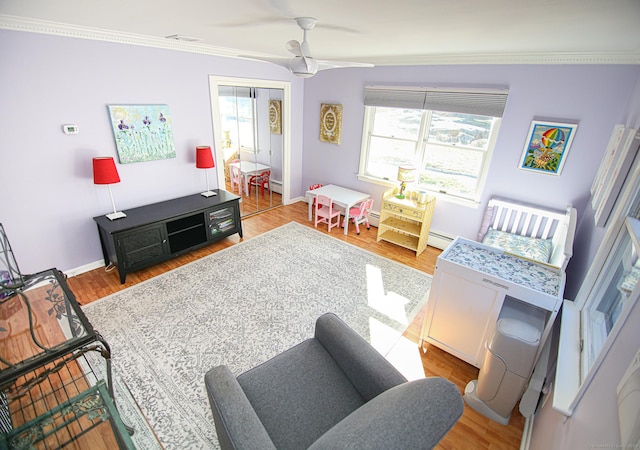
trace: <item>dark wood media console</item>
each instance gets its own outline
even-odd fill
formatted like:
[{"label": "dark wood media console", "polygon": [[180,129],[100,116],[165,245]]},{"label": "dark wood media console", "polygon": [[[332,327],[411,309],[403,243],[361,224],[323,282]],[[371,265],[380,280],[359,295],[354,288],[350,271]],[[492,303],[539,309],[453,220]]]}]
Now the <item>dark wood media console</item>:
[{"label": "dark wood media console", "polygon": [[239,206],[240,197],[224,190],[214,190],[218,196],[206,197],[197,194],[131,209],[124,211],[127,217],[111,221],[104,215],[93,218],[98,227],[105,265],[113,264],[117,266],[121,283],[125,283],[127,273],[142,269],[219,240],[236,233],[242,238],[242,229]]}]

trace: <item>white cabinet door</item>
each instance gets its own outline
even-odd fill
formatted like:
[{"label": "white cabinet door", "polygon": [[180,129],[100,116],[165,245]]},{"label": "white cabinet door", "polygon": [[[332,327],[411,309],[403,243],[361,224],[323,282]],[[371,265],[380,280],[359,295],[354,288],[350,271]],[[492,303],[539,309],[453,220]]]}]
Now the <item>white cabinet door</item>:
[{"label": "white cabinet door", "polygon": [[429,298],[428,309],[423,335],[424,339],[474,366],[479,367],[483,357],[486,343],[494,329],[505,296],[503,291],[490,284],[483,283],[482,279],[474,280],[437,268],[435,274]]}]

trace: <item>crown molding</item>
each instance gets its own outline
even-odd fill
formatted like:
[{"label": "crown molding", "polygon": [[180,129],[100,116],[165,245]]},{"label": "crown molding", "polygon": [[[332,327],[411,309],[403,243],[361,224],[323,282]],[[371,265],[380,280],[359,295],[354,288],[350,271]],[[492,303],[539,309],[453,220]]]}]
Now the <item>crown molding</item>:
[{"label": "crown molding", "polygon": [[616,64],[636,65],[640,64],[640,51],[632,52],[547,52],[513,53],[462,54],[417,55],[411,56],[385,57],[379,61],[374,58],[367,61],[377,65],[442,65],[501,64],[527,64],[536,65],[555,64],[562,65],[585,64],[595,65]]},{"label": "crown molding", "polygon": [[[630,52],[557,52],[511,53],[463,54],[450,54],[379,57],[349,59],[355,62],[360,60],[380,66],[441,65],[502,64],[529,64],[533,65],[550,64],[623,64],[636,65],[640,64],[640,50]],[[225,57],[263,58],[271,55],[210,45],[197,42],[188,42],[171,39],[73,25],[36,19],[0,14],[0,29],[37,33],[92,40],[159,48]]]},{"label": "crown molding", "polygon": [[218,56],[237,57],[237,50],[194,42],[189,42],[137,34],[73,25],[56,22],[0,14],[0,29],[46,34],[67,37],[93,40],[174,50]]}]

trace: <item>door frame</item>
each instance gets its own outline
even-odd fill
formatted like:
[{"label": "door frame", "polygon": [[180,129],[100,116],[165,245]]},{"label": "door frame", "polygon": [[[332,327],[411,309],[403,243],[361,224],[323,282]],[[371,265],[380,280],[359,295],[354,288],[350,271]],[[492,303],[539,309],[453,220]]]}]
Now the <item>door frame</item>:
[{"label": "door frame", "polygon": [[291,138],[291,82],[283,81],[255,79],[236,77],[225,77],[210,75],[209,80],[212,116],[212,122],[215,145],[215,154],[216,161],[220,161],[216,166],[216,171],[218,179],[218,186],[221,190],[225,188],[224,166],[222,159],[223,136],[220,113],[218,93],[220,85],[242,87],[249,87],[273,89],[283,89],[282,122],[283,133],[282,168],[282,201],[284,205],[289,204],[290,200],[290,160]]}]

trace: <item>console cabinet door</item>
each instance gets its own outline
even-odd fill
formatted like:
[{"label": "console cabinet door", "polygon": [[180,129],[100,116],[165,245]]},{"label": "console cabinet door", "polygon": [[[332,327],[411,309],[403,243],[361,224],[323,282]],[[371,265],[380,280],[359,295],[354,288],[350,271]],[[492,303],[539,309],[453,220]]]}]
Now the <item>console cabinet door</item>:
[{"label": "console cabinet door", "polygon": [[501,289],[489,284],[437,268],[435,274],[428,302],[428,309],[425,323],[424,338],[431,343],[459,358],[477,367],[481,364],[485,348],[485,344],[493,331],[504,300],[504,293]]},{"label": "console cabinet door", "polygon": [[240,220],[239,208],[237,202],[233,202],[232,204],[229,204],[224,207],[214,209],[207,211],[206,215],[208,221],[209,239],[216,240],[229,235],[237,233],[242,237],[240,226],[239,228]]},{"label": "console cabinet door", "polygon": [[161,261],[167,258],[168,253],[166,233],[164,224],[157,224],[138,229],[137,230],[119,234],[116,239],[120,258],[119,260],[123,262],[124,268],[127,272],[148,266],[157,261]]}]

